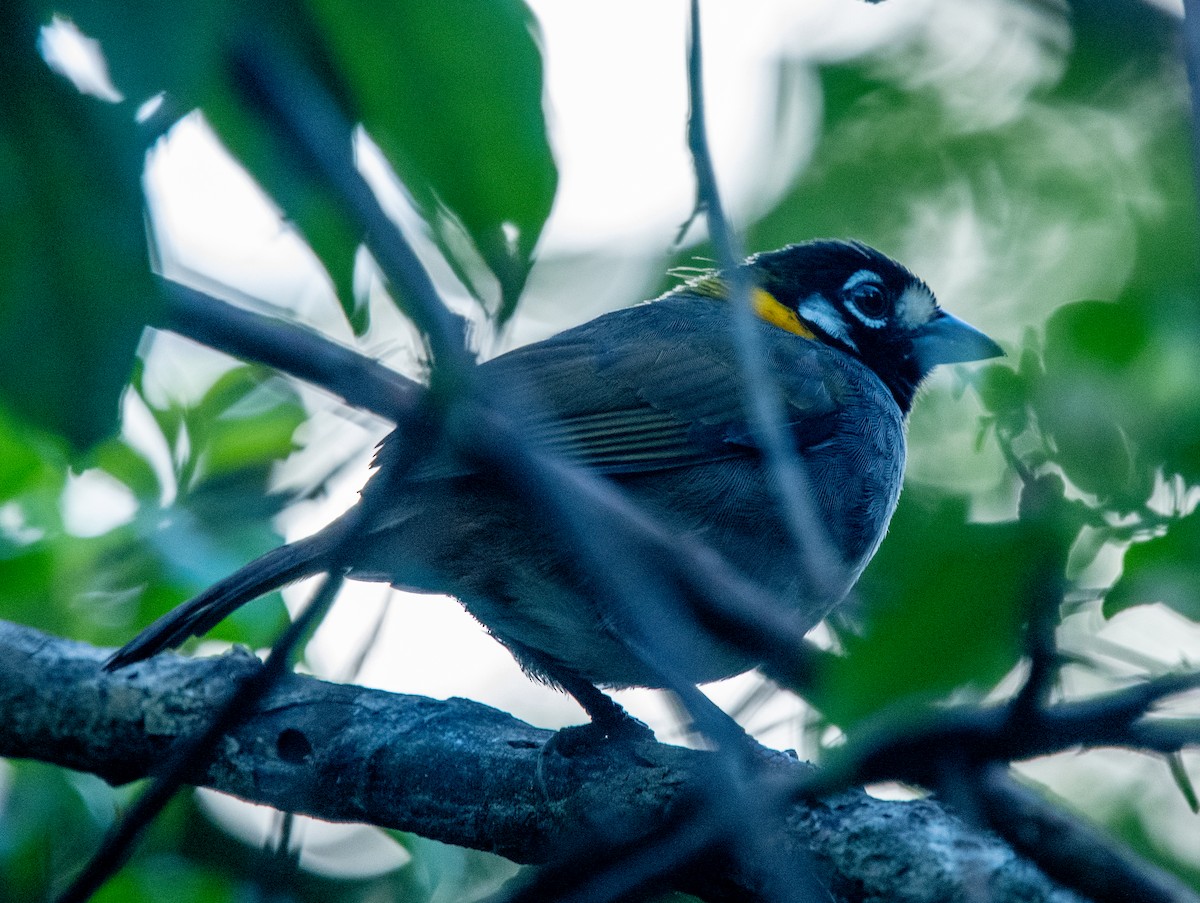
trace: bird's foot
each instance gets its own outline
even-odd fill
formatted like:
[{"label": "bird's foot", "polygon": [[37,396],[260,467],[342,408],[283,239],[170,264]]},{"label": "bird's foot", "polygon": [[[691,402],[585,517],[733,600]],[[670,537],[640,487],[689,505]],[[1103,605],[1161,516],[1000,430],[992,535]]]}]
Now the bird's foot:
[{"label": "bird's foot", "polygon": [[544,754],[552,753],[568,758],[574,757],[604,744],[614,742],[627,745],[655,741],[655,734],[646,724],[630,715],[625,710],[618,707],[614,712],[601,719],[594,718],[590,723],[566,727],[559,730],[548,740],[543,749]]},{"label": "bird's foot", "polygon": [[636,750],[644,743],[656,743],[654,732],[645,724],[614,704],[612,713],[607,713],[604,718],[594,718],[589,723],[561,728],[545,742],[537,754],[536,781],[547,799],[553,798],[550,792],[550,776],[565,768],[569,770],[573,760],[582,759],[614,747],[643,765],[650,763]]}]

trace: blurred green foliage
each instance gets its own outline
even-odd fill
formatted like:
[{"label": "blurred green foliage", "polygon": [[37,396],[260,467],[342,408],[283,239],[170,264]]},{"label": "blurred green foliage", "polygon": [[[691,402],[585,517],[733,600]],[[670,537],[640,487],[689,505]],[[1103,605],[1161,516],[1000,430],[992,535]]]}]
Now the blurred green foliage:
[{"label": "blurred green foliage", "polygon": [[[857,589],[855,626],[841,634],[847,656],[831,668],[819,699],[825,717],[848,730],[880,710],[985,694],[1019,662],[1029,605],[1070,577],[1068,612],[1091,600],[1105,616],[1157,602],[1200,620],[1200,522],[1193,510],[1200,471],[1200,260],[1186,96],[1173,19],[1135,0],[1057,5],[1010,0],[1011,28],[996,39],[1029,40],[1034,75],[1005,95],[984,54],[939,70],[937,21],[892,45],[825,65],[816,72],[824,107],[815,155],[772,209],[745,227],[755,250],[820,235],[855,236],[900,256],[937,287],[953,272],[943,302],[1006,340],[1007,360],[958,374],[954,404],[966,443],[947,444],[948,425],[921,419],[949,390],[944,382],[919,402],[910,439],[914,468],[887,540]],[[54,6],[101,41],[124,104],[84,97],[36,58],[36,35],[52,8],[36,2],[1,3],[0,97],[0,255],[0,616],[94,642],[112,643],[276,542],[271,521],[290,500],[274,491],[274,466],[291,453],[306,412],[293,388],[258,368],[232,367],[187,399],[149,387],[133,353],[159,305],[147,264],[140,178],[146,142],[196,106],[309,242],[330,276],[352,329],[366,329],[366,305],[354,290],[353,265],[361,241],[329,193],[235,89],[229,55],[268,50],[311,72],[351,121],[360,121],[400,175],[450,261],[497,319],[512,313],[553,198],[557,179],[542,111],[542,65],[535,19],[520,1],[468,4],[285,2],[153,4],[79,0]],[[95,843],[116,800],[103,787],[32,763],[14,763],[0,801],[0,882],[17,899],[44,897]],[[263,860],[212,826],[190,800],[181,798],[103,900],[243,900]],[[494,885],[505,871],[492,860],[406,838],[414,865],[377,880],[331,882],[292,872],[281,895],[304,899],[448,899]],[[82,477],[102,476],[111,505],[130,511],[87,531],[70,522],[65,501]],[[240,610],[215,635],[257,646],[268,641],[285,616],[279,598]],[[1120,814],[1120,832],[1193,879],[1152,837],[1151,816],[1131,802]],[[794,88],[810,64],[779,61],[780,104],[807,102]],[[165,90],[163,107],[138,133],[133,109]],[[148,416],[137,440],[119,426],[133,408]],[[1094,569],[1105,552],[1124,562],[1117,578]],[[496,281],[490,292],[474,255]]]},{"label": "blurred green foliage", "polygon": [[[293,450],[293,434],[306,415],[292,388],[284,381],[249,367],[236,367],[218,379],[198,402],[186,406],[170,399],[160,406],[147,403],[140,392],[140,375],[135,374],[126,403],[145,405],[158,431],[150,440],[158,444],[162,459],[156,463],[122,437],[108,439],[91,450],[88,472],[104,474],[110,487],[109,505],[124,501],[134,512],[128,520],[94,535],[72,533],[64,517],[67,459],[50,444],[40,457],[34,444],[23,447],[22,453],[0,458],[0,505],[10,502],[15,525],[0,535],[0,599],[5,617],[55,632],[101,643],[120,643],[134,625],[147,623],[237,567],[248,554],[262,553],[278,542],[270,523],[288,499],[272,492],[272,468]],[[278,596],[274,605],[257,606],[213,635],[266,646],[286,619]]]},{"label": "blurred green foliage", "polygon": [[[456,234],[464,231],[499,283],[501,296],[496,310],[502,322],[513,313],[556,190],[557,172],[547,139],[543,108],[542,63],[537,41],[537,22],[521,0],[425,2],[359,2],[349,9],[341,0],[314,0],[311,6],[327,37],[338,67],[352,86],[359,115],[409,188],[445,250],[461,246]],[[452,253],[447,257],[472,286],[471,271]]]},{"label": "blurred green foliage", "polygon": [[16,88],[0,92],[0,195],[5,213],[0,220],[0,330],[5,354],[0,355],[0,392],[26,420],[59,435],[80,449],[110,433],[117,418],[116,401],[125,383],[137,343],[156,306],[145,243],[140,182],[142,154],[130,137],[131,126],[114,107],[83,96],[62,78],[51,77],[37,50],[39,19],[21,4],[5,3],[0,11],[0,32],[8,49],[0,58],[0,83]]}]

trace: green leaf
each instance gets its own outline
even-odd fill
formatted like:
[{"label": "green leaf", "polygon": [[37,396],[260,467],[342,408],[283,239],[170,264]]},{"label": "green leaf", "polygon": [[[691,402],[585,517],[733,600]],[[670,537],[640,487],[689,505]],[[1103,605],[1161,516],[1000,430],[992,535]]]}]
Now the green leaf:
[{"label": "green leaf", "polygon": [[1144,314],[1131,304],[1082,301],[1063,306],[1052,315],[1046,326],[1044,379],[1039,381],[1035,403],[1040,425],[1056,451],[1055,459],[1076,486],[1125,511],[1142,505],[1153,484],[1153,475],[1146,462],[1139,461],[1132,436],[1145,437],[1142,427],[1153,404],[1142,362],[1151,335]]},{"label": "green leaf", "polygon": [[129,488],[140,501],[156,503],[163,491],[159,476],[149,461],[142,455],[121,439],[112,439],[98,446],[91,457],[92,463],[111,475]]},{"label": "green leaf", "polygon": [[6,898],[26,900],[44,899],[62,890],[49,882],[49,876],[74,873],[86,863],[90,851],[94,850],[105,826],[98,823],[97,814],[80,791],[80,783],[98,795],[104,793],[100,779],[71,772],[62,768],[30,760],[9,760],[6,764],[11,769],[6,781],[6,803],[0,814],[0,874],[4,874]]},{"label": "green leaf", "polygon": [[1110,617],[1132,606],[1160,602],[1191,619],[1200,621],[1200,570],[1195,566],[1200,557],[1200,514],[1195,512],[1171,523],[1164,535],[1131,545],[1125,554],[1122,574],[1105,598],[1103,609],[1106,617]]},{"label": "green leaf", "polygon": [[846,655],[831,661],[814,702],[835,723],[846,726],[895,703],[929,700],[962,686],[989,688],[1015,665],[1022,651],[1021,636],[1029,598],[1046,546],[1043,532],[1023,523],[968,524],[966,499],[912,487],[906,490],[885,541],[855,590],[867,618],[863,634],[843,637]]},{"label": "green leaf", "polygon": [[1045,355],[1047,371],[1070,371],[1080,367],[1093,368],[1102,367],[1110,371],[1120,371],[1132,364],[1146,347],[1150,335],[1145,313],[1131,304],[1122,304],[1100,301],[1080,301],[1059,307],[1046,323]]},{"label": "green leaf", "polygon": [[127,380],[143,328],[157,313],[158,297],[149,272],[141,188],[143,152],[136,140],[130,105],[115,106],[84,95],[40,60],[36,48],[39,22],[18,3],[0,4],[0,32],[8,38],[0,67],[0,197],[4,197],[4,216],[0,218],[0,339],[0,393],[19,415],[41,428],[63,436],[79,450],[116,431],[119,396]]},{"label": "green leaf", "polygon": [[358,335],[367,329],[367,309],[353,291],[354,259],[361,238],[326,191],[307,177],[291,154],[239,100],[232,83],[229,61],[233,50],[248,40],[272,41],[287,47],[335,82],[336,78],[323,63],[320,36],[313,33],[310,18],[299,0],[249,0],[235,4],[226,0],[190,4],[117,3],[100,0],[65,0],[61,6],[86,33],[101,41],[116,86],[138,104],[166,91],[163,128],[173,119],[200,107],[222,141],[260,183],[305,238],[325,268],[348,319]]},{"label": "green leaf", "polygon": [[511,314],[526,279],[534,250],[555,196],[557,172],[547,137],[543,105],[543,77],[536,19],[521,0],[422,2],[418,0],[361,0],[348,4],[339,0],[309,0],[308,6],[327,34],[334,62],[345,77],[358,113],[433,225],[441,214],[459,221],[502,287],[501,320]]},{"label": "green leaf", "polygon": [[997,415],[1008,415],[1024,407],[1028,392],[1020,375],[1011,368],[1001,363],[981,368],[973,379],[984,407],[990,412]]},{"label": "green leaf", "polygon": [[55,493],[62,484],[66,458],[61,443],[56,443],[53,438],[36,432],[20,422],[0,403],[0,502],[4,502],[38,486],[51,487]]},{"label": "green leaf", "polygon": [[1194,814],[1200,814],[1200,800],[1197,796],[1196,790],[1183,760],[1181,751],[1170,752],[1166,757],[1173,780],[1183,796],[1189,807]]},{"label": "green leaf", "polygon": [[[1118,425],[1101,415],[1106,400],[1097,394],[1088,399],[1082,392],[1076,408],[1068,397],[1061,398],[1054,418],[1044,417],[1042,422],[1053,439],[1057,453],[1056,460],[1070,479],[1080,488],[1109,501],[1132,487],[1136,476],[1133,465],[1133,452],[1125,433]],[[1133,493],[1137,501],[1144,499],[1145,494]]]},{"label": "green leaf", "polygon": [[56,587],[57,561],[50,543],[40,542],[25,546],[12,543],[0,535],[0,617],[53,632],[61,632],[64,619],[63,611],[56,603]]},{"label": "green leaf", "polygon": [[968,378],[975,386],[984,408],[995,416],[998,427],[1015,436],[1026,427],[1028,419],[1027,406],[1031,389],[1028,381],[1024,375],[1003,364],[984,366]]},{"label": "green leaf", "polygon": [[268,468],[295,450],[293,435],[307,415],[295,391],[285,380],[269,377],[269,372],[259,367],[238,367],[221,376],[209,390],[195,410],[189,413],[188,422],[195,457],[203,462],[201,480],[217,479],[242,471]]},{"label": "green leaf", "polygon": [[[367,307],[353,292],[354,259],[361,239],[333,196],[258,117],[246,109],[231,80],[230,54],[254,41],[301,63],[353,118],[360,118],[391,160],[449,256],[453,257],[453,233],[458,223],[501,285],[501,319],[513,311],[554,196],[558,176],[546,134],[541,60],[535,19],[521,0],[477,4],[462,0],[444,4],[360,2],[348,6],[328,0],[196,4],[183,8],[70,0],[64,5],[84,30],[102,41],[117,86],[139,102],[165,89],[180,113],[199,106],[221,138],[294,222],[326,267],[351,325],[359,335],[367,328]],[[458,271],[470,271],[456,258]]]}]

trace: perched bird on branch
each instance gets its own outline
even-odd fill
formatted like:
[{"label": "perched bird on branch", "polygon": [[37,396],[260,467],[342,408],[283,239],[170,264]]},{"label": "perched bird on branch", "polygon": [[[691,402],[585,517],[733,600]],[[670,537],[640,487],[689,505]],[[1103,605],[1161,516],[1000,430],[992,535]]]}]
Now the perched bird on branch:
[{"label": "perched bird on branch", "polygon": [[[905,461],[905,421],[920,383],[937,364],[987,359],[1003,353],[995,341],[940,309],[930,288],[900,264],[861,243],[811,241],[756,255],[741,265],[757,320],[758,346],[771,385],[753,387],[776,403],[795,467],[772,468],[745,407],[749,397],[732,327],[730,273],[704,274],[652,301],[617,311],[481,364],[478,376],[494,386],[518,386],[529,410],[519,424],[532,445],[609,479],[668,531],[706,543],[742,575],[758,584],[803,632],[816,624],[847,594],[885,535],[900,493]],[[399,430],[383,441],[362,499],[386,492],[348,548],[348,577],[454,596],[508,648],[528,672],[573,694],[597,723],[618,724],[624,712],[597,688],[664,685],[652,648],[630,642],[613,611],[603,577],[580,565],[575,543],[505,478],[445,442],[432,442],[413,459]],[[310,537],[273,550],[157,620],[111,658],[106,667],[118,669],[203,633],[238,607],[287,583],[328,569],[346,532],[344,517]],[[670,647],[675,674],[693,684],[729,677],[757,665],[744,648],[673,609],[647,612],[646,624],[660,624],[652,641]],[[789,471],[802,478],[803,511],[785,511],[776,480]],[[408,467],[401,480],[384,477],[402,456]],[[648,592],[636,604],[659,607],[660,597]]]}]

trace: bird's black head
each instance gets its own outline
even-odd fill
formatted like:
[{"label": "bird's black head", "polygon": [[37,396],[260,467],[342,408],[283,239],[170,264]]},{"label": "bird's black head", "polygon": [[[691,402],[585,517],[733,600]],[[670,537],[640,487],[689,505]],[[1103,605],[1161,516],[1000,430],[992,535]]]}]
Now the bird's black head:
[{"label": "bird's black head", "polygon": [[817,338],[864,361],[888,387],[903,411],[908,412],[920,381],[938,364],[986,359],[1003,353],[998,345],[982,333],[940,309],[930,288],[906,268],[883,254],[861,243],[823,240],[807,242],[756,255],[748,260],[756,285],[798,316],[799,320]]}]

